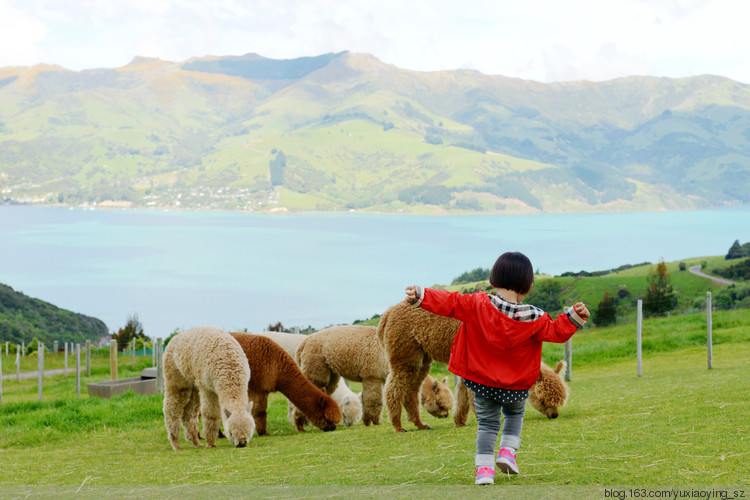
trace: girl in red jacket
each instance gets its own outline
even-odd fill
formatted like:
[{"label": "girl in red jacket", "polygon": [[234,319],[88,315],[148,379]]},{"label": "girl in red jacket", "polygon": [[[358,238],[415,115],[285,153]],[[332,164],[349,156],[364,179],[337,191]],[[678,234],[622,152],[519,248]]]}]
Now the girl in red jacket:
[{"label": "girl in red jacket", "polygon": [[[532,264],[526,256],[518,252],[508,252],[500,256],[494,264],[489,280],[497,293],[491,295],[481,292],[467,294],[410,286],[406,288],[407,300],[413,304],[438,315],[454,318],[462,321],[452,345],[449,368],[452,373],[463,378],[465,385],[474,392],[477,421],[476,484],[494,484],[495,463],[504,474],[519,474],[515,452],[520,446],[525,404],[531,387],[539,376],[543,341],[564,343],[583,325],[590,314],[584,303],[577,303],[555,319],[540,309],[521,302],[533,286],[534,277]],[[501,427],[502,431],[499,451],[495,457],[494,449]],[[505,421],[501,425],[501,414]]]}]

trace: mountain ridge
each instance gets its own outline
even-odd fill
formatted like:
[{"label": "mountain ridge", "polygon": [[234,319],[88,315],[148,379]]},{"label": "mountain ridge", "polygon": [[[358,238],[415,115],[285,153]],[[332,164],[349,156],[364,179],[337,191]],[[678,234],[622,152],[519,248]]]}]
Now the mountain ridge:
[{"label": "mountain ridge", "polygon": [[343,52],[285,60],[268,59],[258,54],[195,57],[181,63],[137,57],[123,67],[75,72],[49,64],[25,68],[0,68],[0,197],[22,202],[88,205],[116,202],[129,206],[271,210],[362,210],[429,213],[648,210],[704,207],[750,203],[750,87],[720,76],[706,75],[688,78],[626,77],[604,82],[587,81],[544,83],[462,70],[415,72],[384,63],[371,55]]}]

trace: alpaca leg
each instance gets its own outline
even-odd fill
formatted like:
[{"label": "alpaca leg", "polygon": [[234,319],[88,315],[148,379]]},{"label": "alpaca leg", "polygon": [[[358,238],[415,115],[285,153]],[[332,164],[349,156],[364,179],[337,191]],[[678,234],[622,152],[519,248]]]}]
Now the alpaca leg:
[{"label": "alpaca leg", "polygon": [[296,427],[298,432],[305,432],[304,426],[306,422],[307,418],[305,414],[298,408],[294,406],[294,424]]},{"label": "alpaca leg", "polygon": [[199,420],[200,402],[200,396],[197,388],[193,388],[190,395],[190,398],[182,413],[182,424],[185,429],[187,438],[195,443],[192,437],[200,438],[199,433],[199,428],[198,424]]},{"label": "alpaca leg", "polygon": [[383,406],[383,383],[381,379],[367,378],[362,380],[362,390],[363,422],[366,426],[371,424],[379,425],[381,418]]},{"label": "alpaca leg", "polygon": [[456,408],[454,414],[454,421],[455,427],[461,427],[466,425],[467,423],[470,411],[473,404],[473,394],[466,386],[460,377],[456,377],[457,382],[456,385]]},{"label": "alpaca leg", "polygon": [[267,407],[268,393],[259,393],[254,395],[249,393],[249,400],[253,402],[252,414],[256,425],[256,432],[259,436],[267,434]]},{"label": "alpaca leg", "polygon": [[[203,420],[203,429],[206,441],[206,446],[211,447],[215,447],[215,442],[217,438],[220,424],[222,418],[220,405],[218,395],[209,391],[201,390],[200,397],[201,402],[200,409]],[[201,446],[196,437],[195,446]]]},{"label": "alpaca leg", "polygon": [[420,417],[419,394],[423,382],[430,370],[431,366],[431,361],[425,356],[424,362],[412,380],[404,401],[404,407],[406,411],[408,420],[416,425],[418,429],[430,429],[430,426],[422,422]]},{"label": "alpaca leg", "polygon": [[189,403],[192,390],[190,387],[177,387],[170,385],[166,385],[163,403],[163,411],[169,440],[174,450],[180,449],[179,443],[181,419],[184,409]]},{"label": "alpaca leg", "polygon": [[404,367],[392,367],[392,370],[386,379],[385,390],[385,400],[389,418],[394,428],[395,432],[405,432],[402,426],[401,419],[401,415],[402,405],[405,401],[409,377],[408,373]]}]

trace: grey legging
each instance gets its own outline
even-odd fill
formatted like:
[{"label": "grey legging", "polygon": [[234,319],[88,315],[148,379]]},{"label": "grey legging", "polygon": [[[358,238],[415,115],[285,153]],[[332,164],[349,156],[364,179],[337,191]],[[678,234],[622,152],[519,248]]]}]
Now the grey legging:
[{"label": "grey legging", "polygon": [[[516,449],[520,448],[521,441],[520,437],[522,431],[526,400],[519,402],[502,404],[475,394],[474,402],[476,410],[478,431],[476,443],[477,455],[490,455],[494,454],[497,437],[502,427],[502,435],[500,445]],[[501,412],[505,422],[501,424]]]}]

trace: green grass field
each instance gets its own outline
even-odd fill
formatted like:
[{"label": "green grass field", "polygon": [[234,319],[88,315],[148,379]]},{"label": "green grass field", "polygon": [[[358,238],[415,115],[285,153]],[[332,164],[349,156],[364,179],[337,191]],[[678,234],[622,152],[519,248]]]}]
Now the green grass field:
[{"label": "green grass field", "polygon": [[[343,496],[353,492],[366,496],[413,496],[440,485],[457,494],[480,493],[473,483],[473,461],[476,424],[473,415],[466,427],[454,429],[452,419],[436,419],[422,412],[433,429],[396,434],[385,417],[383,425],[343,427],[326,434],[313,427],[300,435],[286,419],[286,400],[280,393],[272,395],[269,410],[269,436],[255,437],[247,448],[237,450],[221,439],[216,449],[196,449],[185,442],[183,450],[173,451],[168,443],[161,410],[162,395],[145,397],[128,394],[107,400],[75,396],[75,377],[57,377],[45,382],[45,401],[36,401],[36,381],[4,381],[0,420],[0,481],[3,490],[19,494],[52,492],[97,494],[128,491],[122,487],[131,484],[152,495],[182,496],[190,491],[199,496],[218,486],[229,496],[244,494],[236,486],[268,487],[268,496]],[[643,376],[638,378],[635,355],[627,338],[636,336],[632,327],[586,329],[574,336],[571,395],[558,420],[549,420],[529,407],[518,457],[521,475],[510,477],[498,476],[494,487],[481,488],[481,495],[499,494],[498,487],[522,487],[516,493],[536,497],[565,498],[563,486],[583,487],[575,495],[601,499],[604,486],[711,488],[737,487],[746,496],[750,487],[747,463],[750,450],[747,362],[750,357],[750,309],[714,313],[713,369],[708,371],[705,343],[696,339],[704,325],[688,316],[645,321]],[[134,372],[128,358],[120,357],[121,377],[130,376],[150,364],[150,357],[142,359]],[[560,358],[557,345],[544,348],[548,363]],[[109,378],[103,362],[90,378]],[[436,365],[432,371],[445,374],[445,366]]]}]

